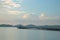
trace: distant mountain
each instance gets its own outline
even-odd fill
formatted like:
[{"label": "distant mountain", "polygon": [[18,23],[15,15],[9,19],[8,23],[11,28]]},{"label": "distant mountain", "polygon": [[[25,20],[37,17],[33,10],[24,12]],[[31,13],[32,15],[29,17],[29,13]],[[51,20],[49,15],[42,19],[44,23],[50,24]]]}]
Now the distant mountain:
[{"label": "distant mountain", "polygon": [[13,25],[5,24],[0,24],[0,27],[13,27]]},{"label": "distant mountain", "polygon": [[20,24],[19,25],[15,25],[13,26],[14,25],[4,24],[0,24],[0,27],[17,27],[19,29],[33,29],[44,30],[51,30],[60,31],[60,25],[50,25],[40,26],[32,25],[32,24],[24,26]]},{"label": "distant mountain", "polygon": [[19,26],[18,29],[33,29],[44,30],[51,30],[60,31],[60,25],[50,25],[40,26],[36,26],[31,24],[29,25],[23,26]]},{"label": "distant mountain", "polygon": [[29,24],[31,25],[27,25],[24,27],[38,27],[35,25]]}]

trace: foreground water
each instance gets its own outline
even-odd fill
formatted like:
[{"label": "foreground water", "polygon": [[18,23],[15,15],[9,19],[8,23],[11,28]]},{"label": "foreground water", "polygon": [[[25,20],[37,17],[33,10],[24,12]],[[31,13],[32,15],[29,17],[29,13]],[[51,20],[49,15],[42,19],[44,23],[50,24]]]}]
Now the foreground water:
[{"label": "foreground water", "polygon": [[60,31],[54,31],[42,30],[33,30],[23,29],[19,29],[12,27],[0,27],[0,40],[60,40]]}]

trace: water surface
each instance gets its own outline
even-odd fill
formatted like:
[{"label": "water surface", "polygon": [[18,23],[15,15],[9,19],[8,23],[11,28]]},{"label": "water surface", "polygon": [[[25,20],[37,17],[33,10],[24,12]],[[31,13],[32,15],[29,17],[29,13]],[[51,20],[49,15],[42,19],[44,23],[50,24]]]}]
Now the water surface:
[{"label": "water surface", "polygon": [[43,30],[36,30],[24,29],[18,29],[14,27],[0,27],[0,40],[60,40],[60,31],[55,31]]}]

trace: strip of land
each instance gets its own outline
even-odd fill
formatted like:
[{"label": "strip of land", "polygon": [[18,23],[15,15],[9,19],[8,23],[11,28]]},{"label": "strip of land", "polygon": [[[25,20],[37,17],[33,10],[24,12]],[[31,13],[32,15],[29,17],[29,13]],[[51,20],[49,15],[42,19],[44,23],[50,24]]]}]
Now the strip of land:
[{"label": "strip of land", "polygon": [[5,24],[1,24],[0,27],[17,27],[19,29],[30,29],[41,30],[49,30],[56,31],[60,31],[60,25],[47,25],[41,26],[31,25],[33,24],[24,26],[22,25],[13,25]]}]

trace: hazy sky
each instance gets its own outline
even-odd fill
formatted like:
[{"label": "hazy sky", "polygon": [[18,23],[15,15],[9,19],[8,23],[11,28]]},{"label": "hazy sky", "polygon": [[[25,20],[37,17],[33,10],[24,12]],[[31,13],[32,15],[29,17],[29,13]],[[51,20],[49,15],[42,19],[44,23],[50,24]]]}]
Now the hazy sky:
[{"label": "hazy sky", "polygon": [[60,25],[60,0],[0,0],[0,24],[23,24],[24,25],[29,24],[42,25]]}]

